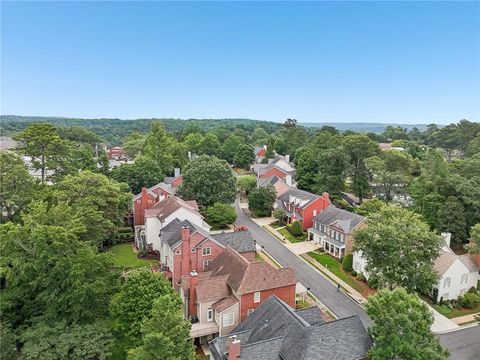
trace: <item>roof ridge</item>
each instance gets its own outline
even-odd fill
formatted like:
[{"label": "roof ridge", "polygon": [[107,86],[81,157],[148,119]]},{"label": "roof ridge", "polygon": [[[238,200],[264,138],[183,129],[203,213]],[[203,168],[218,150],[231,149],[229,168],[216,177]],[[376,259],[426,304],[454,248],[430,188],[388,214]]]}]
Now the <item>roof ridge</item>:
[{"label": "roof ridge", "polygon": [[273,298],[276,301],[289,312],[303,325],[308,325],[304,327],[307,327],[312,326],[309,323],[297,314],[295,313],[294,309],[289,306],[281,300],[275,295],[273,295],[269,298]]},{"label": "roof ridge", "polygon": [[[275,340],[282,339],[286,336],[277,336],[275,337],[269,338],[262,340],[260,340],[255,342],[244,344],[241,345],[242,348],[252,346],[257,345],[261,343],[269,342]],[[236,335],[237,333],[233,334]],[[248,331],[247,329],[246,331]]]}]

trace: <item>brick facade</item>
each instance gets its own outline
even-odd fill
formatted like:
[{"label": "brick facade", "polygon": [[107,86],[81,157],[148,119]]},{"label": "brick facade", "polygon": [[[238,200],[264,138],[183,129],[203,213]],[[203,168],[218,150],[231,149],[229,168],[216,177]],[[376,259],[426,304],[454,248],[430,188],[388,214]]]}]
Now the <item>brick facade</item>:
[{"label": "brick facade", "polygon": [[276,296],[287,304],[293,308],[295,308],[295,285],[291,285],[289,286],[271,289],[260,291],[260,302],[256,303],[254,301],[254,292],[241,295],[240,312],[240,318],[243,322],[248,316],[248,309],[256,309],[260,306],[272,295]]}]

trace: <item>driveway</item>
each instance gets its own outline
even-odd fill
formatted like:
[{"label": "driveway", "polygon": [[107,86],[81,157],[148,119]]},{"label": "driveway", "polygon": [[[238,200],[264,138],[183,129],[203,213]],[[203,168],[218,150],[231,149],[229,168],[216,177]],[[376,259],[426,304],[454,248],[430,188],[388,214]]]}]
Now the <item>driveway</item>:
[{"label": "driveway", "polygon": [[[238,225],[246,225],[257,243],[262,246],[273,258],[283,266],[290,267],[295,271],[298,281],[310,289],[310,290],[320,301],[340,318],[354,315],[358,315],[366,327],[370,326],[372,322],[367,315],[364,309],[342,292],[336,290],[336,286],[331,283],[309,265],[293,253],[260,226],[253,221],[241,210],[236,201],[235,206]],[[440,339],[441,344],[450,351],[452,360],[478,360],[480,352],[480,326],[473,327],[438,335]]]}]

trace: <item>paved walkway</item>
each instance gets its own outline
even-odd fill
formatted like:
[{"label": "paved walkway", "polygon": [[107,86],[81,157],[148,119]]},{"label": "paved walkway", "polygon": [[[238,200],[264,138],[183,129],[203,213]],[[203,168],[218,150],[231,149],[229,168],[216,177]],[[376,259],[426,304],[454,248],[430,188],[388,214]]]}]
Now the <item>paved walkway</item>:
[{"label": "paved walkway", "polygon": [[437,333],[442,333],[451,331],[455,330],[459,328],[459,325],[454,322],[450,319],[441,314],[432,307],[426,303],[429,309],[433,316],[434,320],[434,322],[431,327],[432,332]]},{"label": "paved walkway", "polygon": [[450,320],[454,321],[456,324],[460,324],[459,325],[464,323],[469,322],[476,320],[475,315],[480,316],[480,313],[475,313],[477,314],[471,314],[463,316],[457,317]]}]

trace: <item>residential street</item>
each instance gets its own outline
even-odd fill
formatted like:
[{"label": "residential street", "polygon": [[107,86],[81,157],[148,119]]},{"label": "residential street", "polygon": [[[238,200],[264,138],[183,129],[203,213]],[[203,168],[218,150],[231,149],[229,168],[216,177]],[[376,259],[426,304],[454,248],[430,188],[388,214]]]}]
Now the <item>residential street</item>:
[{"label": "residential street", "polygon": [[[237,219],[236,223],[239,225],[246,225],[254,238],[259,245],[264,246],[265,250],[278,262],[283,266],[288,266],[294,269],[298,280],[309,289],[319,300],[339,317],[344,317],[354,315],[359,315],[364,325],[368,327],[371,323],[364,309],[342,292],[337,290],[335,285],[331,283],[301,259],[289,250],[269,233],[250,219],[240,208],[237,199],[235,203],[235,208],[237,215]],[[441,341],[442,345],[449,349],[452,354],[451,359],[457,360],[477,360],[480,353],[480,326],[445,334],[439,336]]]}]

